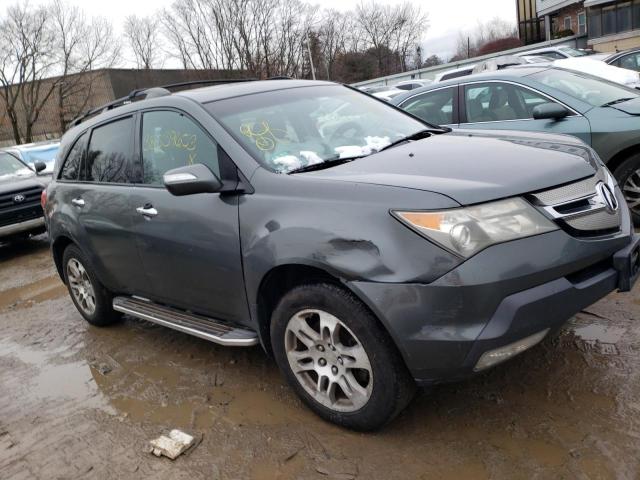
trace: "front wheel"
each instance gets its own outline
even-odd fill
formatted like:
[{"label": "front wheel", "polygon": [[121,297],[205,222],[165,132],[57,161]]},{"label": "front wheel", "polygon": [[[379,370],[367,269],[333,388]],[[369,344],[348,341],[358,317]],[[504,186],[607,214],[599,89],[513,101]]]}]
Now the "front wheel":
[{"label": "front wheel", "polygon": [[292,387],[309,407],[326,420],[354,430],[372,430],[380,428],[396,416],[411,401],[415,386],[400,356],[390,338],[363,304],[349,292],[330,284],[317,284],[297,287],[284,296],[273,313],[271,327],[272,344],[277,363]]},{"label": "front wheel", "polygon": [[621,163],[614,171],[614,175],[623,194],[632,215],[633,222],[635,226],[640,226],[640,154],[636,154],[631,156]]}]

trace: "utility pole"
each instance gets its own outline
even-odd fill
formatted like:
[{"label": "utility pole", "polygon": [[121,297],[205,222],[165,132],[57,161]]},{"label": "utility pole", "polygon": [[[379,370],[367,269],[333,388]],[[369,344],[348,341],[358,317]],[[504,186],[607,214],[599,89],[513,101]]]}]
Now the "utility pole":
[{"label": "utility pole", "polygon": [[310,46],[310,41],[309,32],[307,32],[307,48],[309,59],[312,75],[312,80],[316,80],[315,70],[312,56]]}]

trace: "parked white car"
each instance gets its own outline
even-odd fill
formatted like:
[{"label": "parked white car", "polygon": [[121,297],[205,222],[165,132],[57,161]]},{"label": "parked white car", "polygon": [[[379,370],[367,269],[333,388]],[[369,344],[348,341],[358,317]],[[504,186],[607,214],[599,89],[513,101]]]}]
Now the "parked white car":
[{"label": "parked white car", "polygon": [[476,65],[472,64],[473,65],[468,65],[455,69],[448,70],[444,72],[437,74],[434,79],[434,83],[441,82],[443,81],[461,77],[463,76],[470,75]]},{"label": "parked white car", "polygon": [[548,57],[557,60],[568,58],[573,58],[587,56],[591,53],[583,50],[579,50],[565,45],[560,46],[553,46],[530,50],[524,52],[516,53],[515,56],[530,56],[532,55]]},{"label": "parked white car", "polygon": [[14,146],[1,149],[0,151],[6,151],[12,154],[33,168],[35,168],[35,162],[41,161],[47,166],[43,173],[51,174],[53,171],[54,162],[59,149],[60,144],[59,140],[51,140],[49,141],[45,141],[19,145]]},{"label": "parked white car", "polygon": [[631,88],[636,88],[640,89],[640,74],[636,71],[609,65],[602,61],[589,58],[580,57],[578,58],[570,58],[554,61],[552,65],[562,68],[592,75],[617,83],[624,85]]},{"label": "parked white car", "polygon": [[411,80],[407,80],[399,82],[392,87],[398,89],[405,90],[405,91],[423,87],[433,83],[431,80],[421,79],[413,79]]},{"label": "parked white car", "polygon": [[396,96],[406,92],[406,90],[404,90],[396,88],[392,88],[387,90],[379,92],[373,93],[372,95],[378,98],[388,101]]}]

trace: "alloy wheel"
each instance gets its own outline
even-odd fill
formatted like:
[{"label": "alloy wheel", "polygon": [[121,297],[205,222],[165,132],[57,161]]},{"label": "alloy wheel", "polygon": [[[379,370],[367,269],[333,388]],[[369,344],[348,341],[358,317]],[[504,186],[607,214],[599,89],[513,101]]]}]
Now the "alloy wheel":
[{"label": "alloy wheel", "polygon": [[94,314],[96,307],[96,299],[93,286],[86,270],[82,264],[75,258],[70,258],[66,268],[67,278],[71,292],[77,304],[85,314],[90,315]]},{"label": "alloy wheel", "polygon": [[636,214],[640,216],[640,170],[636,170],[631,173],[625,182],[623,186],[623,191],[624,197],[627,202],[629,209]]},{"label": "alloy wheel", "polygon": [[285,347],[289,364],[298,381],[308,394],[325,407],[339,412],[352,412],[361,409],[371,398],[373,383],[373,373],[369,358],[362,344],[350,329],[336,317],[324,311],[315,309],[305,309],[295,314],[289,319],[285,333]]}]

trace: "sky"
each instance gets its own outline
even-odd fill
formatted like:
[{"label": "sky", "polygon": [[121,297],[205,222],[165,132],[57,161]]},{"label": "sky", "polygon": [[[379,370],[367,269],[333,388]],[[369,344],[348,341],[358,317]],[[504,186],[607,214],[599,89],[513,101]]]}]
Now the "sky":
[{"label": "sky", "polygon": [[[516,23],[516,0],[412,0],[423,7],[429,15],[429,27],[423,41],[426,56],[434,54],[447,58],[453,55],[459,32],[472,30],[480,22],[485,22],[497,17]],[[98,15],[110,18],[116,27],[120,31],[126,15],[134,14],[142,16],[148,15],[157,9],[170,6],[173,0],[66,0],[70,3],[82,7],[89,16]],[[360,0],[307,0],[324,8],[334,8],[340,10],[350,10],[360,3]],[[377,0],[381,3],[394,4],[402,3],[403,0]],[[47,0],[31,0],[31,4],[47,3]],[[9,0],[0,0],[0,4],[7,2]]]}]

